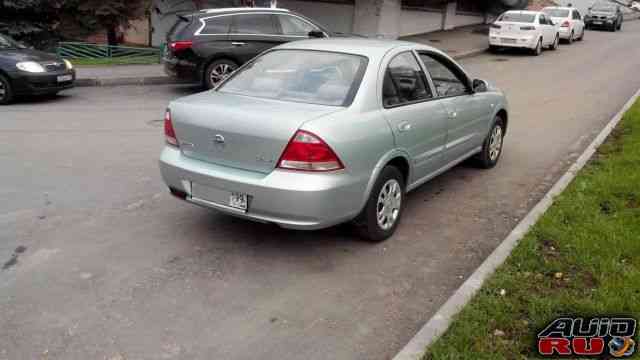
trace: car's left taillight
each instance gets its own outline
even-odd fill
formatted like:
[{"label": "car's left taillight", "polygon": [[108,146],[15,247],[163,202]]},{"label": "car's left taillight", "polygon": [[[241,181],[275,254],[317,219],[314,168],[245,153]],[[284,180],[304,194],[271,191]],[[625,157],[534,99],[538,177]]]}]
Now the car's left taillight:
[{"label": "car's left taillight", "polygon": [[175,131],[173,127],[171,113],[170,109],[167,109],[165,113],[164,122],[164,130],[166,143],[173,146],[178,147],[179,147],[179,143],[175,133]]},{"label": "car's left taillight", "polygon": [[298,130],[289,142],[284,151],[278,163],[278,168],[284,169],[301,171],[322,172],[334,171],[344,169],[343,164],[335,153],[321,138],[316,135],[306,131]]}]

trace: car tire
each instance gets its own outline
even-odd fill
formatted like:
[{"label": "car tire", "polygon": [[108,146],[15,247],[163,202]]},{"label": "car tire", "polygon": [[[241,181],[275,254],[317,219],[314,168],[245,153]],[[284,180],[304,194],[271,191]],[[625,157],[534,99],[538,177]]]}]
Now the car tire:
[{"label": "car tire", "polygon": [[392,236],[400,222],[404,207],[405,197],[405,181],[403,176],[399,169],[393,166],[388,165],[383,169],[378,178],[360,215],[356,218],[354,222],[359,235],[365,240],[371,242],[381,242]]},{"label": "car tire", "polygon": [[572,44],[573,43],[575,34],[573,30],[572,31],[568,39],[567,38],[567,43],[570,44]]},{"label": "car tire", "polygon": [[11,84],[8,78],[7,79],[4,75],[0,74],[0,105],[6,105],[11,103],[13,99],[13,92]]},{"label": "car tire", "polygon": [[494,45],[490,45],[489,48],[489,52],[491,53],[495,53],[499,52],[500,48],[499,46]]},{"label": "car tire", "polygon": [[476,157],[479,167],[486,169],[490,169],[496,166],[502,154],[505,131],[504,120],[498,115],[494,118],[494,123],[488,135],[483,143],[482,151]]},{"label": "car tire", "polygon": [[205,88],[210,89],[215,87],[223,80],[239,67],[238,64],[231,60],[227,59],[221,59],[212,62],[205,68],[203,82]]},{"label": "car tire", "polygon": [[585,32],[585,28],[583,28],[580,36],[577,40],[579,41],[583,41],[584,40]]},{"label": "car tire", "polygon": [[621,21],[617,28],[618,31],[621,31],[622,29],[622,23]]},{"label": "car tire", "polygon": [[538,43],[537,44],[536,48],[533,49],[533,55],[535,56],[539,56],[542,52],[542,39],[539,39]]},{"label": "car tire", "polygon": [[558,35],[557,34],[553,44],[550,46],[550,50],[552,50],[554,51],[558,49],[560,40]]}]

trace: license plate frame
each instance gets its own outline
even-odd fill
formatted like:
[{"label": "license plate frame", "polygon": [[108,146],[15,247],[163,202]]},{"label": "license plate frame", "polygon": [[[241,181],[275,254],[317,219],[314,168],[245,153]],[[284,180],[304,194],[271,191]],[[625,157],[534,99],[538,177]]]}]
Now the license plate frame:
[{"label": "license plate frame", "polygon": [[58,83],[71,81],[73,80],[73,76],[71,75],[61,75],[57,76],[57,81]]},{"label": "license plate frame", "polygon": [[240,210],[244,212],[248,211],[249,195],[245,193],[235,192],[231,192],[229,196],[229,200],[228,205],[229,207]]},{"label": "license plate frame", "polygon": [[593,24],[596,25],[601,25],[604,23],[601,21],[593,21]]}]

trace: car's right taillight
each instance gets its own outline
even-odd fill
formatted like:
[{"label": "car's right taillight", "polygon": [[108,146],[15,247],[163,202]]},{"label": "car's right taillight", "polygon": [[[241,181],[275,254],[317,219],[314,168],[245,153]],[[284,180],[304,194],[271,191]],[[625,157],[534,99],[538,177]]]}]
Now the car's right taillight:
[{"label": "car's right taillight", "polygon": [[176,41],[169,43],[169,46],[173,53],[192,48],[193,42],[190,40],[186,41]]},{"label": "car's right taillight", "polygon": [[179,147],[179,143],[178,141],[173,127],[171,115],[171,112],[168,108],[165,113],[164,122],[164,130],[166,143],[173,146],[178,147]]},{"label": "car's right taillight", "polygon": [[286,147],[278,163],[278,167],[284,169],[302,171],[321,172],[334,171],[344,169],[343,164],[333,150],[320,138],[316,135],[306,131],[298,130],[295,134]]},{"label": "car's right taillight", "polygon": [[570,26],[570,22],[568,20],[564,21],[561,25],[561,27],[568,27]]}]

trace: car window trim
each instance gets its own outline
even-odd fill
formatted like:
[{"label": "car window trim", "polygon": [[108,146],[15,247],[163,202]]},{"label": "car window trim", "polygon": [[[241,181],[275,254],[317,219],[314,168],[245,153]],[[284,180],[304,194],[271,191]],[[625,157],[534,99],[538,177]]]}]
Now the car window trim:
[{"label": "car window trim", "polygon": [[[474,92],[470,86],[470,78],[462,68],[455,63],[439,54],[435,52],[427,50],[414,50],[418,55],[419,64],[423,67],[423,71],[433,85],[435,97],[433,98],[436,100],[452,98],[456,97],[472,95]],[[457,77],[461,74],[463,75],[466,81],[466,85],[463,81],[463,85],[465,85],[466,90],[464,94],[452,95],[440,96],[437,91],[431,75],[419,55],[422,53],[434,58],[437,62],[439,59],[443,59],[448,62],[456,68],[456,72],[444,64],[443,65],[449,70]],[[455,74],[458,72],[460,74]]]},{"label": "car window trim", "polygon": [[229,16],[252,14],[258,14],[279,15],[287,15],[296,17],[311,24],[315,27],[321,30],[326,37],[328,37],[328,33],[323,29],[317,25],[302,17],[295,14],[276,12],[265,11],[261,12],[240,12],[236,13],[222,14],[200,18],[199,20],[201,24],[197,31],[194,34],[194,36],[223,36],[232,35],[255,36],[269,36],[280,37],[285,36],[301,38],[308,38],[308,36],[298,35],[269,34],[249,33],[231,33],[231,28],[232,24],[230,24],[228,33],[206,34],[202,34],[201,32],[206,26],[206,20],[218,17]]},{"label": "car window trim", "polygon": [[[385,74],[388,69],[388,65],[398,56],[405,53],[411,53],[417,63],[423,74],[422,75],[423,81],[425,81],[425,86],[428,85],[431,92],[431,97],[422,99],[414,100],[398,104],[388,106],[384,104],[384,94],[381,95],[381,99],[382,105],[384,109],[391,109],[404,106],[417,104],[435,100],[439,99],[434,91],[435,90],[427,76],[419,58],[416,55],[415,49],[411,49],[409,50],[405,50],[397,53],[387,62],[387,66],[384,70]],[[383,78],[383,83],[380,89],[381,94],[383,92],[384,84],[384,75]],[[394,80],[393,84],[397,92],[397,87]]]}]

